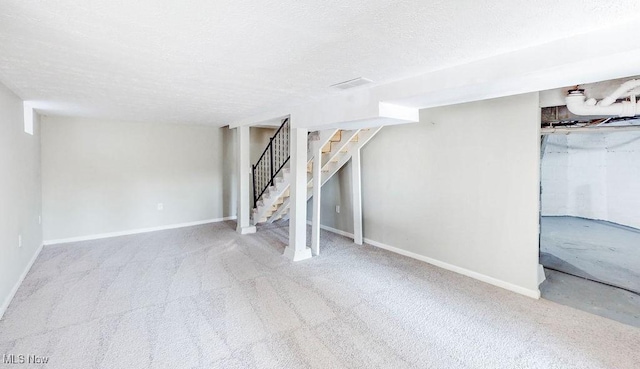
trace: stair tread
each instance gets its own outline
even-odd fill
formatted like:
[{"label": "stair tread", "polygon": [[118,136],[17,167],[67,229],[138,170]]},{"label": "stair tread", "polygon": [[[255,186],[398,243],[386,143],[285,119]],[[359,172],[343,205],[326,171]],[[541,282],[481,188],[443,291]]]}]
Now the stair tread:
[{"label": "stair tread", "polygon": [[[371,130],[371,134],[365,132],[370,131],[370,128],[343,131],[339,130],[335,132],[322,148],[320,157],[312,157],[307,162],[307,198],[311,198],[313,194],[313,175],[314,161],[320,160],[322,164],[321,173],[321,185],[323,185],[348,162],[350,155],[341,155],[349,153],[351,148],[359,148],[381,129],[378,127]],[[283,169],[281,178],[276,179],[276,185],[268,187],[268,192],[265,193],[268,206],[264,206],[254,209],[255,219],[260,215],[258,223],[267,221],[270,222],[281,219],[288,219],[290,199],[290,189],[287,181],[290,177],[290,168],[288,167]],[[286,189],[280,186],[279,183],[285,183]],[[364,140],[359,142],[360,137]],[[348,133],[343,136],[343,132]],[[337,142],[337,146],[332,144]],[[277,198],[273,198],[277,194]]]},{"label": "stair tread", "polygon": [[341,139],[342,134],[342,130],[339,130],[331,137],[330,142],[339,142]]}]

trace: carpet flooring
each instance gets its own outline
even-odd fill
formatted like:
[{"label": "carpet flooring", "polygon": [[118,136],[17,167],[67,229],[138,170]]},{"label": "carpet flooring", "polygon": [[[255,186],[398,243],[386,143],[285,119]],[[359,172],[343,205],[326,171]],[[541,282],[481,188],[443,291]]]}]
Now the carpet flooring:
[{"label": "carpet flooring", "polygon": [[281,225],[261,228],[256,235],[236,235],[233,222],[222,223],[100,240],[45,247],[0,323],[0,353],[17,359],[22,354],[48,358],[47,365],[0,365],[4,367],[73,368],[542,368],[640,368],[640,329],[545,300],[535,300],[405,257],[366,245],[359,247],[346,238],[323,231],[322,256],[293,264],[281,256],[289,230]]}]

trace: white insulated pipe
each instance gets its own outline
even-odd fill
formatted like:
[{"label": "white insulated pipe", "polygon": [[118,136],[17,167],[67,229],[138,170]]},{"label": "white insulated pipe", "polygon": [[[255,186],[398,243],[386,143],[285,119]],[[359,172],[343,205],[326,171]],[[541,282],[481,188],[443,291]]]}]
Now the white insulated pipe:
[{"label": "white insulated pipe", "polygon": [[[571,90],[565,99],[568,110],[573,114],[583,116],[606,115],[625,117],[632,117],[640,114],[640,104],[638,104],[633,90],[640,86],[640,80],[630,80],[621,85],[616,91],[599,102],[594,99],[587,100],[582,90]],[[631,93],[630,101],[625,101],[618,103],[612,103],[622,96],[629,96]]]},{"label": "white insulated pipe", "polygon": [[624,82],[621,86],[608,96],[602,99],[597,105],[604,106],[609,106],[613,104],[616,100],[620,98],[629,96],[629,92],[639,87],[640,87],[640,80],[631,80]]}]

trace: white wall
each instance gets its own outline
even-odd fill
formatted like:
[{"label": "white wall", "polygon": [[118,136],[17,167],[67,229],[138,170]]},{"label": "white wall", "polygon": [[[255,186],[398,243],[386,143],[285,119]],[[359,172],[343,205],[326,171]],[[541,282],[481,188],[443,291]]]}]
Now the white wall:
[{"label": "white wall", "polygon": [[[232,130],[203,126],[120,122],[61,117],[42,117],[43,230],[45,240],[54,240],[216,219],[235,215],[234,158]],[[157,211],[157,203],[163,203],[165,210]]]},{"label": "white wall", "polygon": [[[539,134],[540,113],[537,93],[424,110],[421,112],[420,123],[385,127],[362,150],[362,174],[364,229],[365,238],[435,262],[483,280],[533,296],[538,294],[538,278]],[[323,188],[323,224],[348,232],[352,232],[349,190],[344,191],[349,169],[345,168]],[[341,202],[341,214],[335,217],[335,202]]]},{"label": "white wall", "polygon": [[[0,83],[0,250],[0,317],[2,315],[26,271],[42,245],[42,233],[38,218],[41,212],[40,149],[40,130],[37,121],[34,127],[34,136],[24,132],[23,108],[22,100]],[[18,248],[18,236],[22,234],[22,247]]]},{"label": "white wall", "polygon": [[542,165],[542,214],[548,216],[560,216],[567,215],[609,221],[628,226],[640,228],[640,193],[637,189],[640,185],[640,132],[607,132],[609,133],[558,135],[549,136]]}]

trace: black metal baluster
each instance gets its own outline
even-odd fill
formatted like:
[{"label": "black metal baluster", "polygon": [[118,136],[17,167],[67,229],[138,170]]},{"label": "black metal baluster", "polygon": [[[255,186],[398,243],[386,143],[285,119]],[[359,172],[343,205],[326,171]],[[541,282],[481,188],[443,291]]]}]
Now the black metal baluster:
[{"label": "black metal baluster", "polygon": [[269,146],[270,150],[270,175],[271,179],[270,181],[270,185],[273,186],[274,168],[273,146],[273,138],[271,138]]},{"label": "black metal baluster", "polygon": [[290,158],[290,121],[287,117],[276,132],[263,152],[260,158],[255,165],[252,165],[254,200],[254,206],[257,206],[257,203],[269,187],[275,185],[275,178],[279,173]]},{"label": "black metal baluster", "polygon": [[253,188],[253,192],[254,208],[256,207],[257,199],[256,186],[255,169],[255,165],[252,165],[252,174]]}]

